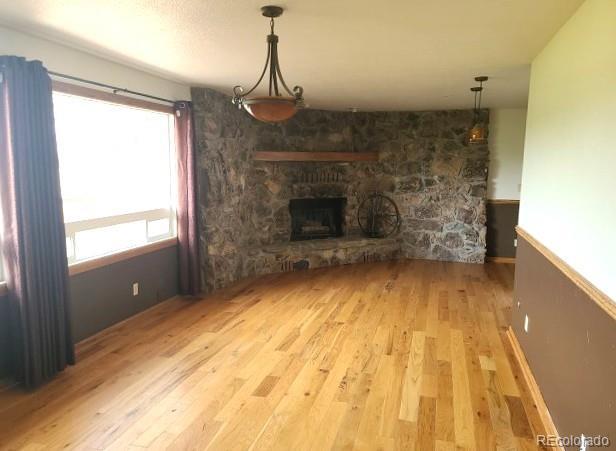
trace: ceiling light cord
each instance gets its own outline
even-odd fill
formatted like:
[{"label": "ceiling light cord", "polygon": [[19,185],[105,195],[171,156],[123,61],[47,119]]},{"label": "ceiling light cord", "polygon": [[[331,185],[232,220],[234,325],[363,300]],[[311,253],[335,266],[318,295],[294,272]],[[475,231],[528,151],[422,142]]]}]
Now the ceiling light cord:
[{"label": "ceiling light cord", "polygon": [[481,106],[483,87],[483,82],[489,78],[485,76],[480,76],[475,78],[476,81],[479,82],[479,86],[472,87],[471,90],[474,94],[474,106],[473,110],[475,123],[479,120]]},{"label": "ceiling light cord", "polygon": [[483,86],[483,82],[488,80],[488,76],[479,76],[475,77],[475,81],[479,83],[479,86],[475,86],[470,88],[474,95],[473,122],[468,132],[468,144],[485,144],[487,137],[487,127],[481,119],[481,106]]},{"label": "ceiling light cord", "polygon": [[483,85],[482,87],[483,81],[480,81],[478,100],[477,109],[478,114],[480,113],[482,97]]}]

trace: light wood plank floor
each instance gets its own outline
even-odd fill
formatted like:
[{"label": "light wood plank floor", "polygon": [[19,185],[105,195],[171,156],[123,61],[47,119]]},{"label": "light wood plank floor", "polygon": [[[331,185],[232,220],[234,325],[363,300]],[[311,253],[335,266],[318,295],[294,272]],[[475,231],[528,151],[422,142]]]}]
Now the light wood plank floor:
[{"label": "light wood plank floor", "polygon": [[34,393],[13,389],[0,393],[0,449],[96,449],[325,450],[329,449],[442,450],[536,449],[533,437],[544,430],[504,335],[511,306],[513,266],[493,264],[477,265],[421,261],[407,261],[356,265],[269,276],[237,285],[199,302],[176,299],[163,303],[78,345],[79,363]]}]

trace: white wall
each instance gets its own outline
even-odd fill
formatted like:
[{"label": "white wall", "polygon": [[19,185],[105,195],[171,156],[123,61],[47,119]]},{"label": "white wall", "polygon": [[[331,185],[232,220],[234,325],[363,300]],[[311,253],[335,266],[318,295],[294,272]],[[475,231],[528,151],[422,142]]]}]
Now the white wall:
[{"label": "white wall", "polygon": [[587,0],[532,63],[522,185],[520,225],[612,299],[616,301],[616,0]]},{"label": "white wall", "polygon": [[100,82],[173,100],[185,100],[190,99],[190,90],[188,86],[161,78],[142,71],[107,60],[66,46],[4,27],[0,26],[0,54],[23,56],[29,59],[37,59],[42,61],[45,67],[49,70]]},{"label": "white wall", "polygon": [[526,108],[517,108],[513,109],[490,109],[489,139],[490,159],[488,179],[488,199],[500,199],[519,200],[522,174],[522,167],[524,148],[524,142],[527,112]]}]

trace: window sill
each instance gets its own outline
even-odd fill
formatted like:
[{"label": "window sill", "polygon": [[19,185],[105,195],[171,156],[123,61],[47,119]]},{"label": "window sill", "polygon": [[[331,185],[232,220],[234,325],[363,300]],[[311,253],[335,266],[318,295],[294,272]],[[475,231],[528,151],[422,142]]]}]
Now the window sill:
[{"label": "window sill", "polygon": [[167,239],[147,244],[142,246],[95,258],[74,263],[69,266],[69,275],[71,276],[79,274],[103,267],[139,256],[150,253],[177,245],[177,237],[172,237]]}]

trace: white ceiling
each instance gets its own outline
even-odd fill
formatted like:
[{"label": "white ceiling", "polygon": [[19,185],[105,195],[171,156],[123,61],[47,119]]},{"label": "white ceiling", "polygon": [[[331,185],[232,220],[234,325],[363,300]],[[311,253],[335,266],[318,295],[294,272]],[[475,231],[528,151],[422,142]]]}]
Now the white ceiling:
[{"label": "white ceiling", "polygon": [[[380,1],[354,0],[289,0],[276,3],[287,9],[275,26],[280,37],[279,52],[283,74],[289,85],[303,85],[307,103],[312,107],[332,109],[358,108],[362,110],[417,110],[471,107],[473,102],[469,90],[475,75],[489,75],[484,100],[487,107],[517,107],[526,105],[530,62],[584,0],[398,0]],[[0,2],[0,23],[73,46],[186,84],[208,86],[230,93],[234,84],[252,85],[260,73],[265,57],[268,23],[258,10],[267,0],[21,0]]]}]

